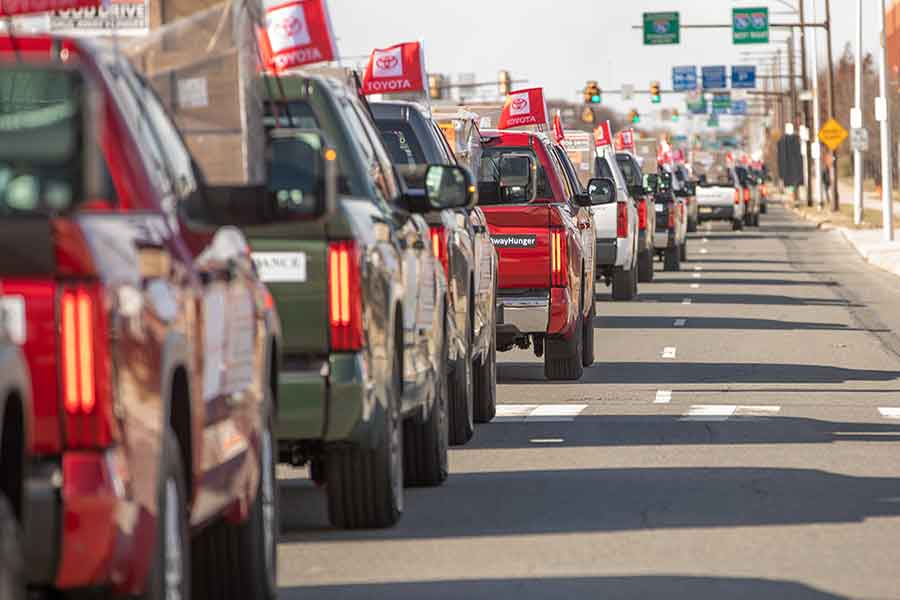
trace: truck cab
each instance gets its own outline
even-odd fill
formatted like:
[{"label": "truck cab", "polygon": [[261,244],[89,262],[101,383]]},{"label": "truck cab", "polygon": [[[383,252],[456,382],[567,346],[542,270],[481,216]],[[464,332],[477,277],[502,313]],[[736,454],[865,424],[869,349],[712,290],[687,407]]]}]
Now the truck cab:
[{"label": "truck cab", "polygon": [[612,296],[614,300],[634,300],[638,293],[639,220],[637,198],[632,196],[627,181],[620,168],[612,146],[597,149],[594,176],[611,179],[616,184],[618,201],[613,205],[601,205],[592,208],[596,234],[596,247],[597,279],[601,278],[612,287]]}]

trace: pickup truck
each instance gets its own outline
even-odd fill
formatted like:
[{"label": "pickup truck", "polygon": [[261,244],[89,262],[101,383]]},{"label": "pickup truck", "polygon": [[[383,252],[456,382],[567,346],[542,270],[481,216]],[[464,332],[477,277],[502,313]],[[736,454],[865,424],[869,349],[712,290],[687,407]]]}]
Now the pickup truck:
[{"label": "pickup truck", "polygon": [[[424,174],[425,188],[412,193],[398,175],[368,109],[345,81],[329,76],[295,74],[260,83],[260,89],[278,91],[270,98],[264,123],[275,130],[321,131],[336,155],[339,185],[336,211],[320,222],[287,227],[256,228],[247,232],[254,259],[282,318],[283,368],[279,383],[278,460],[297,466],[309,464],[311,478],[325,487],[330,523],[341,528],[387,527],[397,522],[403,510],[403,485],[439,485],[446,480],[448,435],[447,402],[449,304],[444,270],[433,250],[432,236],[424,215],[446,209],[466,210],[474,204],[474,179],[460,166],[431,165]],[[277,178],[302,181],[307,171],[303,160],[286,156],[278,164]],[[286,259],[303,266],[287,274],[282,264]],[[457,182],[435,195],[434,185]]]},{"label": "pickup truck", "polygon": [[[316,147],[300,144],[311,159],[308,180],[294,188],[303,200],[285,203],[262,183],[219,187],[208,185],[154,89],[114,48],[72,37],[0,35],[0,87],[9,91],[0,102],[0,246],[0,284],[6,299],[20,306],[20,346],[33,382],[30,407],[25,396],[14,396],[4,411],[4,455],[0,480],[22,516],[26,581],[54,596],[96,591],[101,597],[142,595],[151,599],[225,596],[265,600],[275,597],[278,517],[274,465],[275,389],[279,369],[277,322],[249,256],[246,240],[236,226],[271,218],[293,223],[318,218],[329,204],[327,158]],[[7,461],[5,443],[22,443]]]},{"label": "pickup truck", "polygon": [[745,211],[744,218],[744,225],[750,227],[759,226],[759,216],[761,209],[761,192],[759,183],[746,166],[738,165],[734,167],[737,179],[740,184]]},{"label": "pickup truck", "polygon": [[595,177],[608,178],[616,184],[618,201],[614,204],[602,205],[592,207],[596,236],[596,250],[597,278],[603,278],[607,285],[611,285],[613,300],[632,300],[637,297],[638,289],[639,228],[637,198],[632,195],[612,148],[608,146],[597,150],[594,173]]},{"label": "pickup truck", "polygon": [[687,166],[681,163],[676,163],[673,169],[673,184],[675,184],[678,191],[677,193],[685,198],[685,207],[687,214],[686,222],[687,232],[692,233],[697,232],[698,222],[698,205],[696,195],[696,184],[693,180],[690,171]]},{"label": "pickup truck", "polygon": [[656,226],[655,205],[652,193],[645,189],[642,169],[636,157],[631,152],[616,152],[616,158],[619,168],[626,180],[630,195],[637,200],[638,216],[638,282],[652,282],[654,278],[654,259],[655,255],[654,240]]},{"label": "pickup truck", "polygon": [[662,259],[665,271],[680,271],[686,247],[686,230],[684,201],[673,193],[671,173],[661,168],[658,173],[646,175],[647,187],[652,190],[654,195],[655,221],[654,249]]},{"label": "pickup truck", "polygon": [[587,194],[569,192],[554,149],[543,135],[521,131],[483,131],[484,144],[479,181],[479,203],[487,219],[492,239],[499,257],[499,309],[497,329],[497,350],[502,351],[533,346],[536,356],[544,358],[544,374],[550,380],[576,380],[582,376],[584,367],[593,364],[593,346],[584,342],[587,337],[593,338],[594,297],[593,292],[594,268],[586,244],[592,243],[591,197]]},{"label": "pickup truck", "polygon": [[700,223],[714,220],[731,222],[733,230],[742,230],[744,225],[745,207],[742,189],[737,176],[733,167],[717,164],[711,167],[707,172],[700,175],[697,189],[698,211],[698,219]]},{"label": "pickup truck", "polygon": [[[447,278],[450,319],[448,325],[450,352],[449,402],[450,444],[454,445],[466,443],[473,435],[473,422],[489,422],[496,413],[495,309],[497,260],[482,210],[477,207],[428,213],[424,216],[429,225],[433,248],[443,267]],[[419,189],[424,188],[424,177],[428,164],[457,165],[456,158],[436,123],[415,103],[402,101],[372,103],[371,108],[383,140],[397,169],[410,188]]]}]

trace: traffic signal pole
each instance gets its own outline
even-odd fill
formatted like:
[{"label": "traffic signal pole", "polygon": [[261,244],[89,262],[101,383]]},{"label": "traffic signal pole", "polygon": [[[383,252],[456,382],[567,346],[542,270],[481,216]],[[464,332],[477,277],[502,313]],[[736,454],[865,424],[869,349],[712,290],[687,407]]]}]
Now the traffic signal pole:
[{"label": "traffic signal pole", "polygon": [[[835,118],[836,112],[836,105],[834,75],[834,66],[833,57],[830,0],[825,0],[826,18],[825,16],[828,66],[827,75],[827,83],[829,90],[829,118]],[[836,212],[840,210],[839,199],[839,182],[838,159],[838,150],[832,152],[831,178],[832,184],[830,192],[831,196],[831,209]]]},{"label": "traffic signal pole", "polygon": [[[862,0],[857,0],[857,11],[855,61],[855,92],[854,107],[851,114],[851,126],[855,128],[861,128],[863,123],[862,114]],[[863,215],[863,159],[862,152],[858,149],[854,149],[853,153],[854,159],[854,224],[858,225],[862,223]]]},{"label": "traffic signal pole", "polygon": [[876,100],[876,115],[880,123],[881,145],[882,185],[883,235],[883,241],[894,241],[892,183],[892,164],[891,129],[889,118],[890,104],[887,77],[887,58],[885,16],[885,5],[884,0],[880,0],[877,7],[879,18],[879,29],[881,53],[879,69],[879,78],[881,98]]},{"label": "traffic signal pole", "polygon": [[[812,130],[810,103],[804,101],[803,105],[804,125],[807,131],[806,150],[806,199],[808,208],[813,206],[813,171],[812,138],[814,134]],[[799,0],[800,37],[801,53],[801,73],[804,91],[810,91],[807,64],[807,56],[805,22],[805,0]]]}]

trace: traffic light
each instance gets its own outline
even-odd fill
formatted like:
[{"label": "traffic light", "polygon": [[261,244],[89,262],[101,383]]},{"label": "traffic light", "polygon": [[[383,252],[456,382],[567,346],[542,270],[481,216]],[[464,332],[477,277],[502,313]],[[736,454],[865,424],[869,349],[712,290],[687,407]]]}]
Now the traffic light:
[{"label": "traffic light", "polygon": [[661,97],[660,84],[657,80],[650,83],[650,94],[652,103],[657,104],[661,102]]},{"label": "traffic light", "polygon": [[602,103],[602,91],[599,86],[597,81],[592,80],[587,82],[583,91],[584,103],[587,104],[598,104]]},{"label": "traffic light", "polygon": [[640,121],[640,116],[638,110],[634,109],[632,109],[629,114],[629,121],[633,124],[638,124]]},{"label": "traffic light", "polygon": [[673,109],[671,117],[672,122],[678,122],[680,117],[680,114],[678,109]]},{"label": "traffic light", "polygon": [[438,74],[428,75],[429,93],[429,97],[433,100],[438,100],[443,98],[443,76]]},{"label": "traffic light", "polygon": [[509,70],[501,70],[498,74],[498,88],[500,97],[505,97],[509,95],[511,90],[511,78]]}]

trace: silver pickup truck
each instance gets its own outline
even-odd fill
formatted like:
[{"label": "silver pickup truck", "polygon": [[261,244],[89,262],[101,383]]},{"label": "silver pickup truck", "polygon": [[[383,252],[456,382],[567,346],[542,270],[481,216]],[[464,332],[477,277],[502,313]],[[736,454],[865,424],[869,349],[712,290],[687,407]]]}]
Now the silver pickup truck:
[{"label": "silver pickup truck", "polygon": [[698,221],[702,223],[706,221],[731,221],[733,230],[742,230],[744,222],[744,204],[738,179],[733,167],[719,166],[700,176],[697,189],[698,211]]}]

